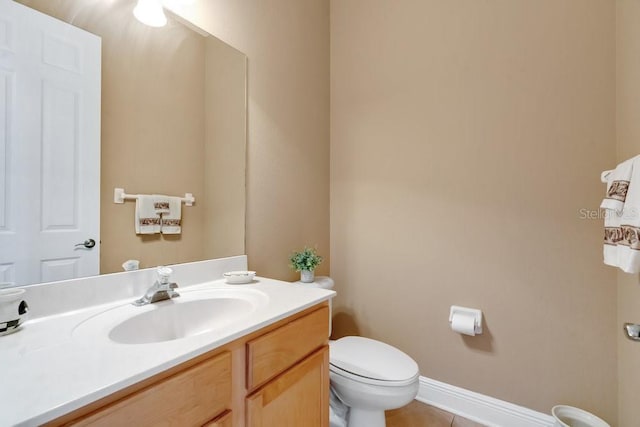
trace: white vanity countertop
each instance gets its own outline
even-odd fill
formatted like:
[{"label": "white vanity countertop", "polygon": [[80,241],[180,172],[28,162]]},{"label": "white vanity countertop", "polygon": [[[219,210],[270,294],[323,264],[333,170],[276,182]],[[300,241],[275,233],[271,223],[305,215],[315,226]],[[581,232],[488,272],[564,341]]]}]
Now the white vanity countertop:
[{"label": "white vanity countertop", "polygon": [[74,329],[82,322],[109,309],[132,303],[130,299],[49,316],[26,322],[16,333],[0,337],[0,426],[29,426],[42,424],[181,363],[314,305],[330,299],[336,294],[332,291],[303,287],[294,284],[258,277],[253,283],[245,285],[229,285],[219,280],[177,289],[183,294],[201,290],[228,289],[257,290],[267,296],[268,302],[245,317],[224,328],[176,340],[143,344],[120,344],[110,341],[104,331],[96,330],[94,334],[75,333]]}]

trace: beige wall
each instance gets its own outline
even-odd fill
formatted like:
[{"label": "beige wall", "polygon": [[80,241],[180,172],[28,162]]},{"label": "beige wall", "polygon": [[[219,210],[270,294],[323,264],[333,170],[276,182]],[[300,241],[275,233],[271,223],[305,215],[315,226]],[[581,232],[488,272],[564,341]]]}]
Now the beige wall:
[{"label": "beige wall", "polygon": [[179,10],[182,15],[247,55],[248,59],[248,126],[246,250],[251,268],[261,275],[292,281],[298,276],[288,268],[288,258],[292,251],[307,245],[316,247],[327,260],[317,269],[317,274],[328,274],[329,268],[329,5],[327,0],[286,0],[258,1],[199,0],[193,6]]},{"label": "beige wall", "polygon": [[[331,0],[331,272],[337,287],[335,330],[338,335],[353,331],[394,344],[418,360],[422,375],[548,413],[554,404],[565,403],[595,412],[615,425],[617,415],[615,271],[603,265],[601,251],[602,220],[580,220],[580,209],[597,210],[603,191],[598,174],[615,162],[615,4],[598,0],[486,0],[432,1]],[[484,335],[471,338],[451,332],[447,315],[452,304],[481,308],[486,316]]]},{"label": "beige wall", "polygon": [[[638,60],[640,53],[640,2],[633,0],[616,0],[616,58],[617,82],[616,93],[617,141],[618,162],[637,155],[640,151],[640,123],[638,119],[640,112],[640,64]],[[640,343],[629,341],[624,336],[617,328],[619,362],[618,389],[619,425],[624,427],[638,425],[637,400],[640,395],[640,372],[637,367],[640,356]],[[640,323],[640,287],[638,283],[638,276],[618,272],[618,320],[617,325],[621,328],[624,322]]]}]

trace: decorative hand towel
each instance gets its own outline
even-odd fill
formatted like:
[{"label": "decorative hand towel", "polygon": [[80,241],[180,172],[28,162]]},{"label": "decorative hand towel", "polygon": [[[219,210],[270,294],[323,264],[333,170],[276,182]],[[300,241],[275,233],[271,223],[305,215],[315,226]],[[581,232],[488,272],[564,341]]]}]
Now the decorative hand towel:
[{"label": "decorative hand towel", "polygon": [[618,243],[618,266],[624,271],[628,273],[636,273],[640,272],[640,156],[637,156],[632,159],[633,163],[630,182],[629,182],[623,209],[622,213],[620,231],[622,238]]},{"label": "decorative hand towel", "polygon": [[136,234],[154,234],[160,232],[160,215],[157,214],[155,210],[154,203],[155,198],[153,196],[145,195],[138,195],[135,207],[135,228]]},{"label": "decorative hand towel", "polygon": [[162,214],[162,223],[161,232],[164,234],[181,234],[181,213],[182,201],[180,197],[168,197],[169,205],[169,213]]},{"label": "decorative hand towel", "polygon": [[605,264],[618,267],[628,273],[640,273],[640,155],[622,163],[607,176],[607,194],[600,207],[605,208],[605,230],[603,255]]},{"label": "decorative hand towel", "polygon": [[619,250],[618,245],[623,239],[622,226],[622,214],[632,174],[633,166],[633,159],[630,159],[618,165],[618,166],[606,176],[607,184],[606,194],[600,206],[605,210],[604,226],[605,232],[603,254],[605,264],[610,266],[619,267]]}]

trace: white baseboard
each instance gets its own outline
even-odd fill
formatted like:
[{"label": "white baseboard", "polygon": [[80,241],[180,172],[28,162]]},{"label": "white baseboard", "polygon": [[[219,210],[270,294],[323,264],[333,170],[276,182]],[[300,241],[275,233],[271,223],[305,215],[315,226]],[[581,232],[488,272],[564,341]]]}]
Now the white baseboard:
[{"label": "white baseboard", "polygon": [[554,421],[552,416],[504,401],[424,377],[420,377],[420,387],[416,400],[420,401],[490,427],[554,427]]}]

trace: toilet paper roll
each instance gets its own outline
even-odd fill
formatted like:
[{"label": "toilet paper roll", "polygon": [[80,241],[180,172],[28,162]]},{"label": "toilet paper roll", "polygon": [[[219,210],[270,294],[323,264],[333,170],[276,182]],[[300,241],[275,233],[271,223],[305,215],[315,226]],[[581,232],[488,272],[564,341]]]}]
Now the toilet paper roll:
[{"label": "toilet paper roll", "polygon": [[451,325],[452,330],[456,332],[471,336],[475,336],[475,319],[473,315],[465,313],[455,313],[452,318]]}]

